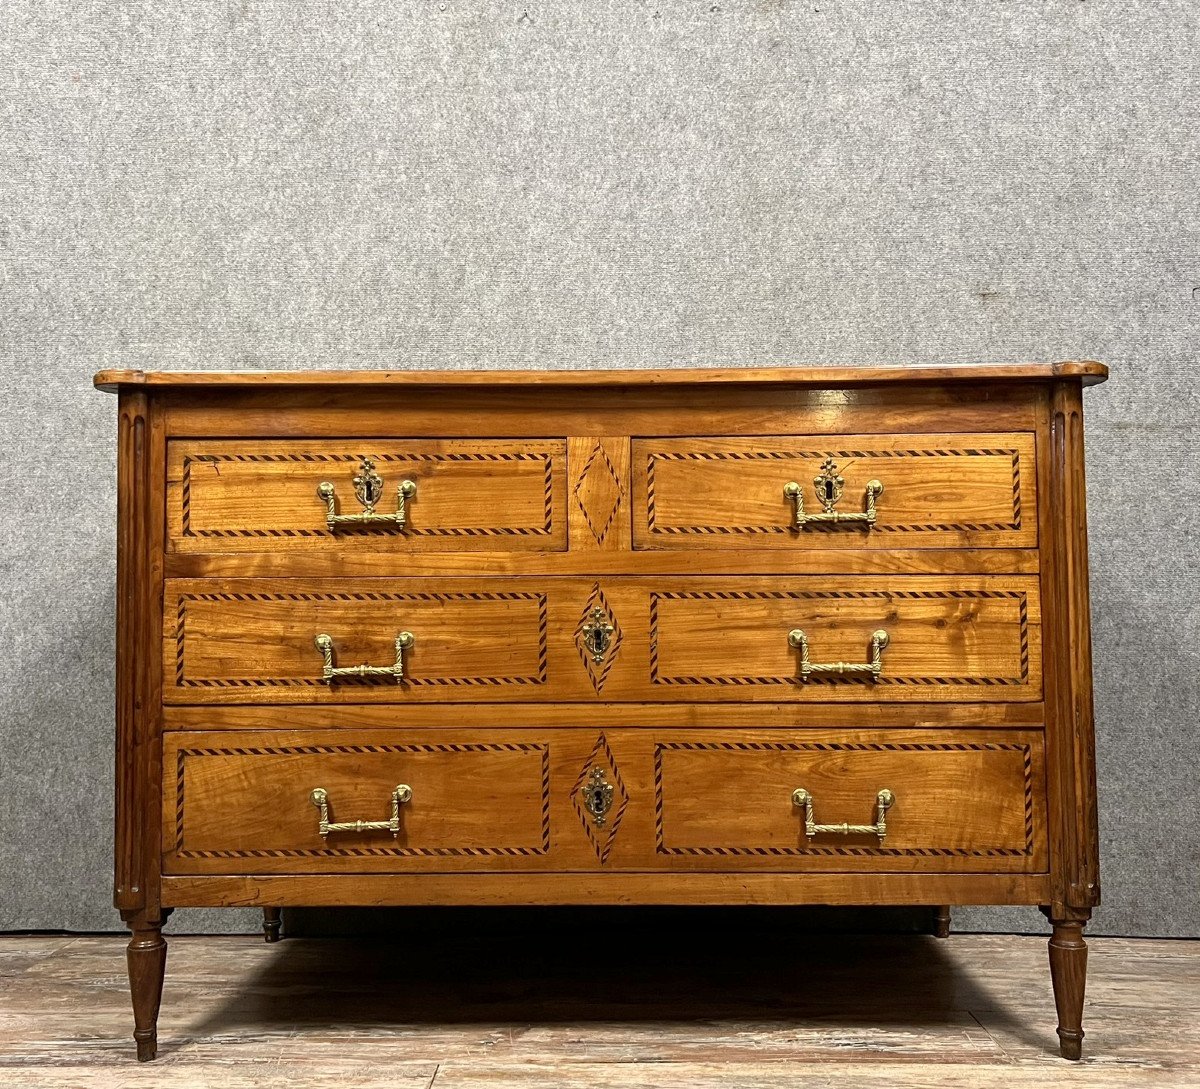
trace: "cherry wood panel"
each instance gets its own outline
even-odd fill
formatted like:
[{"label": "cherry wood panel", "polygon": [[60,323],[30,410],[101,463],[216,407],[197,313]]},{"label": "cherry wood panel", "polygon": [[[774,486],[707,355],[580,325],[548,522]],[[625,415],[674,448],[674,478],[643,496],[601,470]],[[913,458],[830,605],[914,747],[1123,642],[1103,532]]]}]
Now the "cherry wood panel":
[{"label": "cherry wood panel", "polygon": [[[1025,578],[909,578],[900,589],[882,578],[844,578],[834,590],[821,578],[791,578],[783,590],[775,578],[484,580],[286,580],[168,581],[162,656],[168,702],[298,703],[532,701],[573,699],[707,701],[1009,702],[1041,699],[1040,616],[1037,580]],[[807,632],[812,662],[865,662],[874,631],[884,629],[890,636],[879,677],[821,674],[802,680],[799,651],[788,642],[793,628]],[[404,678],[350,677],[322,683],[322,655],[313,642],[322,632],[333,638],[335,666],[389,665],[399,632],[412,632],[415,644],[405,652]],[[606,656],[597,664],[584,646],[584,628],[597,607],[613,630]]]},{"label": "cherry wood panel", "polygon": [[238,875],[164,876],[163,902],[171,906],[345,906],[464,905],[806,905],[868,905],[988,904],[1037,905],[1047,897],[1050,879],[1040,874],[922,873],[824,873],[694,872],[690,873],[613,871],[570,873],[411,874],[400,880],[391,875]]},{"label": "cherry wood panel", "polygon": [[122,385],[166,387],[216,387],[222,389],[277,387],[288,389],[316,386],[334,388],[349,386],[386,387],[489,387],[511,385],[557,389],[566,386],[646,388],[667,385],[738,385],[771,384],[824,386],[834,388],[864,384],[944,384],[965,381],[1046,381],[1056,378],[1078,378],[1085,384],[1104,381],[1109,368],[1093,360],[1047,363],[959,365],[754,368],[684,368],[661,370],[497,370],[359,371],[343,370],[198,372],[121,370],[102,370],[94,376],[95,387],[110,391]]},{"label": "cherry wood panel", "polygon": [[[347,734],[173,733],[165,741],[163,795],[163,863],[165,872],[389,872],[466,870],[557,869],[587,863],[591,852],[585,835],[552,834],[552,786],[578,774],[577,744],[553,745],[551,732],[456,731],[452,735],[389,731]],[[400,806],[399,830],[338,831],[319,836],[319,812],[310,799],[313,789],[325,789],[330,822],[382,821],[390,819],[392,792],[401,784],[411,787],[411,799]]]},{"label": "cherry wood panel", "polygon": [[[699,572],[709,575],[755,575],[767,569],[777,574],[880,575],[1025,574],[1039,571],[1039,555],[1036,549],[905,549],[867,550],[850,548],[774,550],[767,554],[761,549],[705,550],[701,561],[696,550],[642,551],[593,550],[580,515],[571,519],[571,549],[564,552],[419,552],[403,554],[373,550],[365,541],[363,550],[334,551],[213,553],[168,553],[165,559],[167,577],[192,578],[269,577],[488,576],[556,576],[671,575]],[[628,541],[630,526],[623,516],[615,520],[607,538],[620,534]]]},{"label": "cherry wood panel", "polygon": [[956,386],[853,387],[836,391],[798,386],[706,386],[650,387],[635,391],[603,387],[550,390],[515,385],[473,389],[299,388],[286,392],[267,389],[166,389],[159,396],[172,437],[285,439],[338,438],[526,438],[532,436],[676,436],[781,435],[1017,432],[1033,430],[1038,418],[1042,384],[1002,385],[981,383]]},{"label": "cherry wood panel", "polygon": [[[1033,548],[1037,543],[1034,442],[1032,433],[913,435],[778,436],[708,439],[644,439],[633,442],[635,547],[645,549],[707,548],[807,549],[976,548]],[[876,502],[877,519],[873,526],[857,522],[795,524],[795,502],[783,492],[789,482],[799,483],[806,513],[822,511],[815,479],[830,458],[845,486],[836,510],[843,514],[863,513],[868,482],[879,480],[884,489]]]},{"label": "cherry wood panel", "polygon": [[274,707],[257,705],[169,705],[162,710],[164,730],[273,730],[302,729],[340,730],[386,728],[453,728],[494,726],[499,716],[523,726],[576,726],[586,732],[593,727],[633,729],[657,727],[683,727],[703,729],[748,728],[786,730],[808,727],[851,728],[918,728],[925,729],[1041,727],[1045,712],[1043,703],[788,703],[692,703],[630,701],[587,704],[535,703],[508,704],[499,709],[495,703],[291,705]]},{"label": "cherry wood panel", "polygon": [[[1008,733],[955,732],[935,735],[899,730],[888,732],[802,730],[775,736],[722,733],[676,737],[660,734],[654,743],[656,856],[681,868],[828,868],[1045,871],[1047,862],[1042,741],[1040,732]],[[878,815],[876,799],[879,790],[890,789],[896,800],[886,812],[887,837],[820,833],[812,837],[796,834],[804,812],[791,801],[797,787],[809,791],[816,824],[874,825]]]},{"label": "cherry wood panel", "polygon": [[[1052,623],[1047,630],[1047,653],[1060,667],[1051,671],[1047,688],[1048,743],[1053,754],[1050,789],[1056,819],[1052,830],[1052,849],[1059,863],[1051,921],[1056,924],[1086,922],[1092,908],[1100,903],[1099,847],[1092,681],[1092,654],[1087,537],[1083,410],[1081,392],[1075,383],[1062,383],[1049,390],[1044,465],[1046,503],[1041,508],[1046,561],[1042,578],[1046,600],[1052,603]],[[1082,969],[1079,974],[1078,999],[1082,1003]]]},{"label": "cherry wood panel", "polygon": [[[581,697],[594,694],[574,640],[592,585],[556,584],[546,580],[291,580],[168,581],[162,654],[169,702],[431,702],[469,700],[521,700]],[[411,633],[414,644],[403,652],[404,680],[381,676],[322,678],[323,654],[313,641],[321,633],[332,637],[334,667],[389,666],[396,661],[396,639],[402,631]]]},{"label": "cherry wood panel", "polygon": [[570,488],[569,518],[571,551],[589,556],[606,553],[619,565],[627,565],[631,531],[630,496],[630,442],[627,437],[575,436],[568,439],[568,457]]},{"label": "cherry wood panel", "polygon": [[[755,730],[697,732],[672,728],[597,731],[574,728],[430,731],[172,732],[164,738],[163,855],[165,873],[288,873],[620,869],[1040,872],[1045,869],[1044,774],[1040,731],[797,730],[776,734]],[[813,792],[818,823],[873,823],[875,793],[886,786],[896,792],[884,843],[873,836],[804,835],[803,810],[791,802],[797,786]],[[311,791],[327,790],[331,822],[378,821],[389,818],[391,793],[400,783],[411,787],[412,800],[401,806],[398,836],[386,830],[332,832],[322,840]],[[611,807],[600,823],[584,809],[580,793],[596,768],[612,792]]]},{"label": "cherry wood panel", "polygon": [[[890,702],[943,700],[969,702],[1038,700],[1041,696],[1040,611],[1037,580],[1027,578],[906,578],[903,582],[869,577],[841,578],[835,585],[819,577],[769,578],[657,580],[641,591],[637,618],[648,612],[646,628],[628,626],[631,634],[621,653],[638,661],[644,652],[650,669],[644,692],[664,699],[714,701],[773,700]],[[881,629],[889,634],[878,679],[863,674],[800,676],[800,652],[788,642],[793,628],[806,632],[813,663],[867,663],[873,633]],[[609,594],[618,623],[632,610],[626,587]],[[615,668],[614,682],[625,679]]]},{"label": "cherry wood panel", "polygon": [[[364,550],[389,552],[558,550],[566,548],[566,443],[560,439],[513,442],[443,440],[347,442],[315,439],[300,441],[173,441],[168,450],[167,508],[169,548],[183,552],[257,552],[268,546],[278,554],[319,550],[341,554]],[[400,482],[411,481],[417,490],[405,503],[406,527],[385,524],[327,527],[325,502],[317,493],[322,482],[334,485],[338,514],[359,515],[365,507],[355,497],[354,478],[364,458],[370,458],[384,485],[376,510],[383,515],[395,512]]]}]

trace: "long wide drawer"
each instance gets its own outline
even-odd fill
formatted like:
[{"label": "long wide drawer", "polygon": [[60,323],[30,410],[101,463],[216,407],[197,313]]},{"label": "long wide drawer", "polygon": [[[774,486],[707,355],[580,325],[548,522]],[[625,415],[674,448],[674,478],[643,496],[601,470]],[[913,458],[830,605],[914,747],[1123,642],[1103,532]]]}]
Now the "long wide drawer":
[{"label": "long wide drawer", "polygon": [[926,435],[860,435],[741,438],[637,439],[631,444],[634,473],[634,544],[641,549],[717,548],[820,549],[961,548],[1028,548],[1037,546],[1034,436],[1029,433]]},{"label": "long wide drawer", "polygon": [[164,735],[162,816],[164,873],[329,873],[494,871],[666,871],[1045,872],[1047,859],[1043,744],[1040,729],[871,730],[844,728],[771,731],[623,727],[607,731],[566,724],[558,728],[180,731]]},{"label": "long wide drawer", "polygon": [[290,703],[560,701],[913,701],[1010,702],[1039,700],[1042,694],[1040,612],[1036,577],[844,577],[806,577],[675,578],[321,579],[168,580],[164,632],[164,699],[170,703]]},{"label": "long wide drawer", "polygon": [[367,550],[383,552],[561,550],[567,548],[565,440],[492,441],[486,440],[361,440],[354,442],[323,440],[176,440],[169,443],[167,462],[167,548],[177,552],[260,552],[266,550]]}]

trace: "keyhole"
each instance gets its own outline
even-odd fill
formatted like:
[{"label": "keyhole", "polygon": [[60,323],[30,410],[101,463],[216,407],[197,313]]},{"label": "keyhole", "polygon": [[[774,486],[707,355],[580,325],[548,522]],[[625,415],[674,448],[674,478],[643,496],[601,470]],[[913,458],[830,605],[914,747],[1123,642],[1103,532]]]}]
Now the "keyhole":
[{"label": "keyhole", "polygon": [[825,499],[831,501],[833,497],[833,482],[828,479],[825,483]]}]

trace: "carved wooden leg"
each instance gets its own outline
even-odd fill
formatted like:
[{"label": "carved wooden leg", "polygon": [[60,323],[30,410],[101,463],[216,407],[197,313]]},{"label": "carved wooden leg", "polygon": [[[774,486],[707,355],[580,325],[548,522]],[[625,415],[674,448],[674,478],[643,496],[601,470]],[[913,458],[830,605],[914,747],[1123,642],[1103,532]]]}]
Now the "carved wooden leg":
[{"label": "carved wooden leg", "polygon": [[281,909],[276,907],[264,907],[263,912],[263,926],[264,938],[267,943],[274,943],[281,940]]},{"label": "carved wooden leg", "polygon": [[1061,1054],[1065,1059],[1080,1060],[1083,1036],[1082,1021],[1086,979],[1087,947],[1082,935],[1087,918],[1081,919],[1062,919],[1052,918],[1053,932],[1049,942],[1049,957],[1053,988],[1057,1010]]},{"label": "carved wooden leg", "polygon": [[167,946],[161,932],[164,920],[162,912],[138,911],[122,914],[133,935],[127,947],[127,962],[135,1025],[134,1037],[137,1047],[137,1059],[142,1062],[154,1059],[157,1053],[157,1039],[156,1026],[160,1005],[164,977]]},{"label": "carved wooden leg", "polygon": [[934,925],[934,936],[941,938],[948,938],[950,935],[951,919],[951,910],[949,905],[941,905],[935,908]]}]

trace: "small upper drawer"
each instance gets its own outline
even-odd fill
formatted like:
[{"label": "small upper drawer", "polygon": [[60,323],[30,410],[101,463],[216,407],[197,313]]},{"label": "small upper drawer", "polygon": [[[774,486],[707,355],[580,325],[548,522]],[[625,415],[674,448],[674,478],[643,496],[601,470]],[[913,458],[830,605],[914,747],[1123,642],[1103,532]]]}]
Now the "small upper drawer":
[{"label": "small upper drawer", "polygon": [[1026,433],[997,434],[871,435],[735,438],[643,439],[633,441],[635,547],[645,549],[704,548],[1019,548],[1037,545],[1034,436]]},{"label": "small upper drawer", "polygon": [[457,551],[562,550],[566,548],[564,440],[493,441],[477,440],[369,440],[355,441],[172,441],[168,451],[167,520],[169,547],[176,552],[228,552],[333,548],[390,551]]}]

